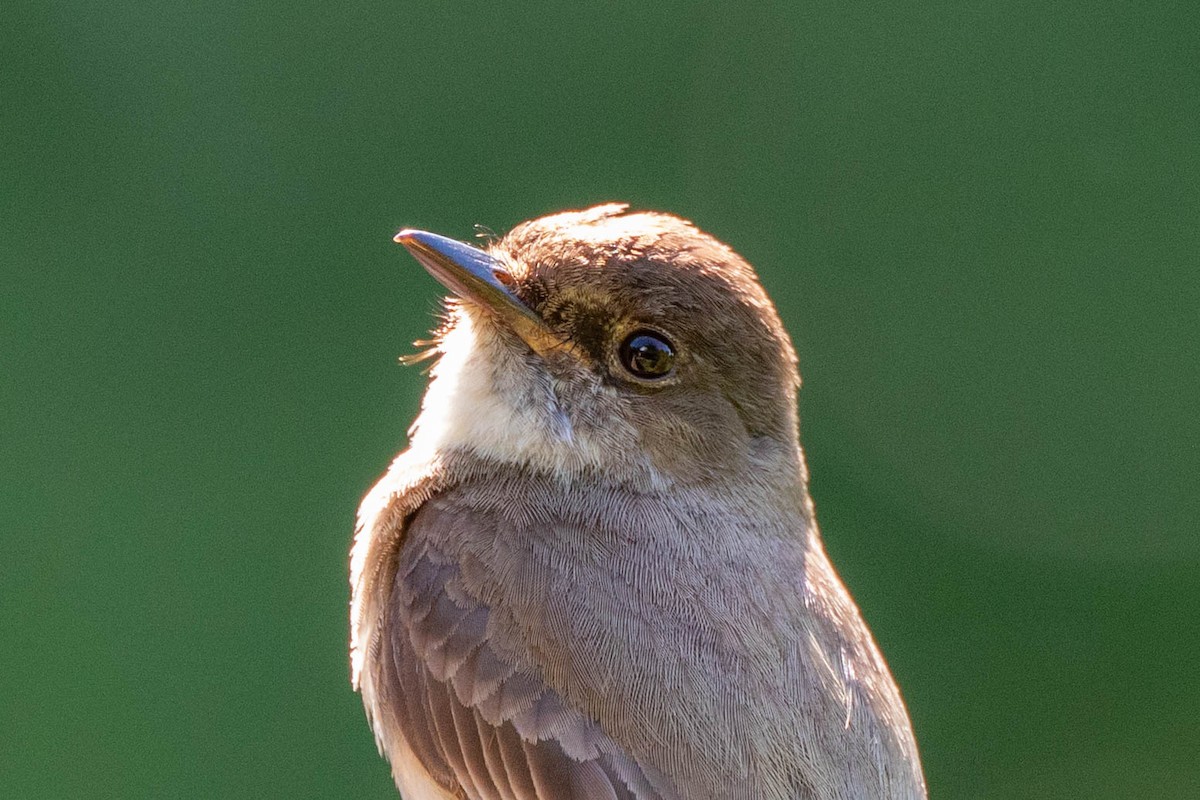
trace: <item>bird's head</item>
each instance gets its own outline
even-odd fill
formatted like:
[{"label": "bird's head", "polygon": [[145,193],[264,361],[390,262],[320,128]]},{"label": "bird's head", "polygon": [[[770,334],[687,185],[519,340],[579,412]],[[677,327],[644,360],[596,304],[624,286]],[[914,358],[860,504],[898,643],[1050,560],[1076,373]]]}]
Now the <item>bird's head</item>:
[{"label": "bird's head", "polygon": [[396,236],[428,271],[461,299],[452,305],[437,345],[439,360],[413,432],[413,447],[469,451],[483,458],[566,475],[590,472],[635,483],[705,482],[762,471],[787,474],[792,482],[803,469],[797,445],[796,393],[799,381],[792,344],[752,267],[728,247],[682,219],[662,213],[627,211],[624,205],[612,204],[528,221],[482,249],[430,233],[405,229]]}]

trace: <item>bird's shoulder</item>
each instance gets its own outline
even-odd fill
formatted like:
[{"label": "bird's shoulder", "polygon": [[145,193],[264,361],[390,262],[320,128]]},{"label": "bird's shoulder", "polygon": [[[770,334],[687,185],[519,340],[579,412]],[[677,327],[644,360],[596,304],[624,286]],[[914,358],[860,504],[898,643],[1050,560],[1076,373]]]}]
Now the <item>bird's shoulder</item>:
[{"label": "bird's shoulder", "polygon": [[[376,691],[375,725],[395,767],[411,770],[416,763],[421,775],[451,793],[486,800],[505,798],[524,800],[587,798],[657,800],[678,797],[670,782],[616,743],[593,717],[580,710],[545,680],[527,642],[514,646],[514,639],[498,633],[511,624],[509,608],[489,605],[466,589],[462,564],[446,555],[422,529],[426,523],[419,510],[397,558],[395,579],[384,611],[377,655],[367,667],[373,674]],[[396,771],[401,786],[413,776]],[[398,764],[397,754],[411,758]]]},{"label": "bird's shoulder", "polygon": [[[486,765],[505,763],[513,797],[666,797],[844,797],[840,791],[814,791],[837,761],[863,761],[862,769],[881,776],[878,714],[892,699],[876,696],[875,649],[803,516],[766,503],[679,490],[665,495],[475,464],[444,464],[398,473],[368,538],[391,548],[372,590],[376,610],[362,689],[383,747],[407,747],[441,787],[463,787],[493,780]],[[591,794],[537,793],[535,772],[544,780],[609,787]],[[523,796],[513,776],[530,781]]]},{"label": "bird's shoulder", "polygon": [[[435,765],[443,781],[461,780],[469,753],[454,756],[447,721],[476,714],[489,742],[499,742],[511,726],[518,743],[540,742],[561,752],[559,765],[619,768],[622,787],[640,797],[670,797],[681,783],[687,796],[717,796],[737,781],[765,743],[766,728],[755,728],[756,709],[782,701],[778,664],[794,656],[795,624],[802,614],[803,530],[771,536],[761,529],[797,523],[741,513],[709,496],[697,499],[682,491],[663,496],[620,486],[460,464],[433,484],[409,480],[391,502],[405,511],[379,517],[403,530],[375,533],[395,546],[386,576],[391,582],[378,619],[378,640],[363,688],[383,739],[403,739],[422,763]],[[750,780],[747,797],[772,796]],[[765,571],[789,584],[780,592]]]},{"label": "bird's shoulder", "polygon": [[[526,646],[513,646],[514,639],[501,633],[512,621],[512,609],[502,602],[492,605],[467,588],[470,559],[455,545],[504,532],[504,522],[495,515],[495,505],[481,501],[480,486],[496,486],[496,475],[485,480],[479,465],[403,464],[388,477],[376,509],[365,512],[360,544],[378,565],[364,570],[361,631],[367,637],[358,677],[380,746],[387,753],[401,789],[437,796],[545,800],[552,798],[660,799],[678,797],[665,778],[642,765],[608,737],[594,719],[574,707],[544,681]],[[509,502],[521,505],[519,480],[505,486]],[[465,500],[473,512],[459,508]]]}]

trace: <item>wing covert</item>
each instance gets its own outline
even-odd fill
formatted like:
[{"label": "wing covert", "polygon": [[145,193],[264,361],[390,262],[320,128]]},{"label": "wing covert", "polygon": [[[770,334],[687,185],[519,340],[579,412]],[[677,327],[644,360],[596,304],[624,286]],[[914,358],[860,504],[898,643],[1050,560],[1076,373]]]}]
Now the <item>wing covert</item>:
[{"label": "wing covert", "polygon": [[[377,725],[384,726],[381,739],[389,749],[406,744],[432,781],[453,797],[494,800],[667,800],[669,795],[652,786],[641,766],[613,742],[596,724],[571,707],[532,670],[519,668],[495,649],[487,636],[490,610],[461,591],[457,568],[424,537],[410,535],[400,553],[375,661],[378,678]],[[399,760],[391,753],[395,770],[414,759]]]}]

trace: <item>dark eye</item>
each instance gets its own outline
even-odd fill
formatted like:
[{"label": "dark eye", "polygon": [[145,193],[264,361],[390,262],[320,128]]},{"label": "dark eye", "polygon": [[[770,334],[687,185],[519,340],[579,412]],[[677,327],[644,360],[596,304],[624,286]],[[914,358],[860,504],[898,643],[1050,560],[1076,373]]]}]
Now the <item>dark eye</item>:
[{"label": "dark eye", "polygon": [[670,343],[659,334],[649,331],[636,331],[628,336],[620,346],[619,357],[622,366],[635,376],[646,379],[663,377],[673,369],[676,354]]}]

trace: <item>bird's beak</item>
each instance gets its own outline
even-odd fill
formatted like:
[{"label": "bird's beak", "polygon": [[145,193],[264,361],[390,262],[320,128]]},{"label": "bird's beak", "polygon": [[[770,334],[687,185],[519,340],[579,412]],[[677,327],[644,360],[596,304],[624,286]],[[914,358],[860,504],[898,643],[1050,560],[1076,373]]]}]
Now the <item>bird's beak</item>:
[{"label": "bird's beak", "polygon": [[433,233],[405,228],[395,235],[394,241],[403,245],[432,276],[453,293],[497,318],[529,345],[534,351],[544,355],[550,350],[561,348],[562,341],[531,308],[524,303],[509,287],[512,282],[505,267],[485,251],[465,243]]}]

